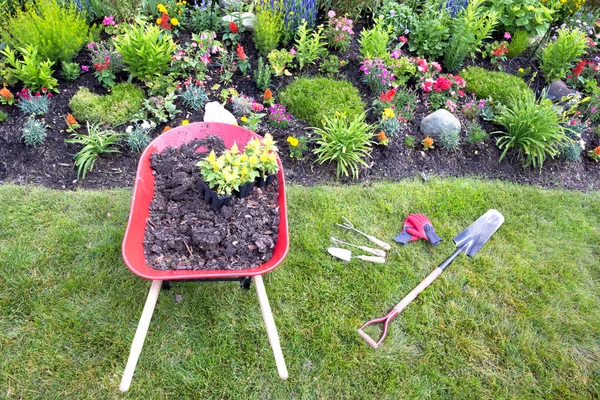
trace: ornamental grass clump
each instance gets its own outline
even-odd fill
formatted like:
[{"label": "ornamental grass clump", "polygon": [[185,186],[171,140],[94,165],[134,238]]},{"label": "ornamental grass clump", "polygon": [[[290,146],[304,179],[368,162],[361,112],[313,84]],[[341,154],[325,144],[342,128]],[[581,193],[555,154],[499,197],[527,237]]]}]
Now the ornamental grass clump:
[{"label": "ornamental grass clump", "polygon": [[181,95],[184,107],[194,110],[198,110],[204,106],[208,100],[208,96],[202,86],[194,84],[189,84],[183,91]]},{"label": "ornamental grass clump", "polygon": [[499,136],[496,143],[502,151],[500,162],[510,150],[514,150],[522,161],[524,167],[532,166],[541,168],[547,157],[553,157],[559,154],[561,145],[567,140],[564,129],[560,124],[560,117],[545,98],[539,101],[526,97],[516,99],[512,107],[503,107],[494,119],[496,123],[503,126],[506,130],[493,132]]},{"label": "ornamental grass clump", "polygon": [[70,139],[65,139],[65,143],[80,144],[84,146],[75,156],[75,165],[78,169],[77,173],[77,177],[81,177],[85,179],[87,172],[92,171],[97,159],[101,154],[120,152],[115,146],[121,141],[123,134],[110,130],[104,129],[99,125],[89,124],[88,122],[87,127],[88,133],[86,134],[75,132],[72,134]]},{"label": "ornamental grass clump", "polygon": [[50,101],[50,96],[51,98],[53,94],[47,93],[47,89],[43,88],[42,93],[38,92],[33,95],[28,89],[24,89],[17,93],[17,97],[19,97],[19,101],[16,106],[24,113],[26,114],[43,115],[48,113]]},{"label": "ornamental grass clump", "polygon": [[370,156],[372,145],[373,127],[365,122],[366,114],[364,113],[353,117],[349,117],[343,114],[335,113],[334,115],[324,117],[322,128],[314,128],[314,132],[317,137],[313,140],[317,147],[312,151],[317,157],[316,161],[320,164],[327,162],[333,162],[337,163],[336,172],[337,177],[351,175],[356,180],[359,175],[359,169],[361,165],[367,166],[365,159]]}]

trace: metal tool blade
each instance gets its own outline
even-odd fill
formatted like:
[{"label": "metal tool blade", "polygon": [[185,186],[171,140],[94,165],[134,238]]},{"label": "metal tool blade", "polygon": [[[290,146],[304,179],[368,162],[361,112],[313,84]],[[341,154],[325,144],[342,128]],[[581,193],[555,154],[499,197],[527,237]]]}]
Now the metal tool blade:
[{"label": "metal tool blade", "polygon": [[339,248],[331,247],[327,249],[330,255],[335,256],[333,257],[339,258],[345,261],[350,261],[351,259],[352,252],[350,250]]},{"label": "metal tool blade", "polygon": [[498,229],[504,222],[504,218],[502,214],[496,210],[490,209],[467,228],[453,239],[458,249],[459,249],[469,256],[474,256]]}]

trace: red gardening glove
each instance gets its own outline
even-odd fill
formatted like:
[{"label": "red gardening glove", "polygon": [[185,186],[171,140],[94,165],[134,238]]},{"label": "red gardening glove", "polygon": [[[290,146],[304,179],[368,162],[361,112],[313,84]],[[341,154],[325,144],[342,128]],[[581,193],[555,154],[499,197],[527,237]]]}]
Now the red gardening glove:
[{"label": "red gardening glove", "polygon": [[412,214],[407,217],[408,224],[413,226],[407,229],[407,232],[413,236],[424,239],[430,241],[433,246],[437,245],[441,242],[441,238],[435,233],[433,226],[430,220],[425,216],[421,214]]},{"label": "red gardening glove", "polygon": [[413,226],[408,220],[408,216],[404,223],[403,230],[403,231],[399,234],[393,239],[397,242],[405,245],[409,242],[411,242],[415,241],[419,239],[418,237],[414,236],[407,232],[407,229],[411,228],[412,230]]}]

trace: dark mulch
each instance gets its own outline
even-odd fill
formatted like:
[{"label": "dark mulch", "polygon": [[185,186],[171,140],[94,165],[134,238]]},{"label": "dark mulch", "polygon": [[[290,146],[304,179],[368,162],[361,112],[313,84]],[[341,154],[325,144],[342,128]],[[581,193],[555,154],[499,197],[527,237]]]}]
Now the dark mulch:
[{"label": "dark mulch", "polygon": [[225,206],[216,212],[212,210],[208,202],[202,200],[198,191],[198,183],[201,179],[199,171],[195,165],[207,153],[194,151],[200,146],[216,150],[224,147],[219,138],[209,137],[206,139],[192,142],[179,148],[170,147],[161,153],[152,154],[151,166],[155,172],[155,194],[150,207],[150,215],[145,233],[144,247],[148,265],[153,268],[163,270],[169,269],[192,270],[238,270],[257,266],[270,259],[278,236],[279,219],[278,190],[277,182],[262,189],[255,188],[249,196],[242,199],[234,198],[230,206]]},{"label": "dark mulch", "polygon": [[[546,161],[542,170],[524,169],[515,157],[508,156],[502,163],[497,162],[500,156],[493,135],[485,144],[473,145],[466,143],[465,133],[458,151],[452,152],[437,147],[432,150],[421,151],[420,141],[424,138],[419,129],[420,122],[428,112],[422,105],[417,108],[414,120],[408,123],[401,133],[394,137],[389,147],[374,146],[368,167],[361,170],[360,181],[383,179],[395,180],[420,175],[474,176],[489,179],[500,179],[545,187],[562,187],[581,190],[600,189],[600,164],[585,158],[578,162],[565,162],[559,159]],[[10,111],[9,121],[0,124],[0,182],[30,183],[65,189],[85,188],[130,187],[134,181],[138,155],[123,147],[121,153],[103,155],[98,159],[95,169],[83,180],[77,180],[72,156],[80,149],[75,145],[64,143],[66,123],[64,117],[69,111],[68,102],[80,86],[85,86],[98,93],[106,92],[88,72],[72,83],[60,82],[60,94],[54,97],[45,122],[51,127],[46,143],[39,149],[26,147],[21,140],[21,129],[26,117],[15,108],[0,106],[1,111]],[[310,153],[301,161],[290,159],[285,141],[289,135],[298,136],[310,134],[311,130],[303,121],[294,120],[288,129],[274,129],[264,122],[256,132],[260,134],[271,133],[279,142],[280,154],[287,177],[291,183],[310,185],[335,180],[335,165],[314,165],[314,157]],[[358,42],[361,27],[358,27],[355,39],[347,53],[331,52],[350,62],[342,68],[337,78],[349,80],[358,87],[363,100],[368,106],[376,95],[360,81]],[[236,75],[233,86],[240,92],[261,100],[262,92],[257,89],[250,72],[246,76]],[[184,111],[168,124],[175,128],[185,119],[191,122],[203,121],[203,110],[193,112],[183,109],[178,102],[178,108]],[[251,35],[245,34],[242,43],[254,69],[258,58]],[[273,77],[272,89],[275,95],[295,77]],[[589,131],[582,135],[589,147],[600,145],[600,139],[593,132]],[[513,73],[527,61],[525,56],[506,64],[505,69]],[[418,145],[415,149],[404,146],[404,139],[407,134],[415,136]],[[533,88],[539,94],[545,85],[540,73],[534,79]],[[218,70],[213,70],[206,85],[209,89],[218,83]],[[318,74],[318,68],[312,65],[300,74],[311,76]],[[209,90],[211,101],[218,101],[221,88]],[[89,66],[89,58],[84,50],[77,60]],[[153,137],[163,132],[164,124],[153,130]],[[487,131],[494,131],[500,127],[483,123]],[[476,64],[489,68],[489,62],[477,59]],[[369,112],[368,120],[375,123],[376,117]],[[467,122],[462,113],[457,113],[465,126]],[[127,126],[121,126],[117,131],[124,131]],[[348,178],[341,182],[351,182]]]}]

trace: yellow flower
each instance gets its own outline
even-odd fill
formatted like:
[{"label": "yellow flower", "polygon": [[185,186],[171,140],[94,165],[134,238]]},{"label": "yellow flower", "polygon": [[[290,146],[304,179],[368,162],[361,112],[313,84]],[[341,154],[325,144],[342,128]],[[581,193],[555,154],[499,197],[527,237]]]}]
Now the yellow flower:
[{"label": "yellow flower", "polygon": [[163,4],[159,4],[158,3],[157,8],[159,11],[159,12],[167,14],[168,13],[166,8]]},{"label": "yellow flower", "polygon": [[287,142],[293,147],[299,146],[298,145],[298,139],[292,136],[290,136],[287,138]]},{"label": "yellow flower", "polygon": [[157,24],[160,25],[162,21],[161,18],[158,18],[156,21]]},{"label": "yellow flower", "polygon": [[290,11],[289,14],[292,15],[295,13],[292,11]]},{"label": "yellow flower", "polygon": [[265,163],[269,161],[269,156],[267,154],[263,154],[262,156],[261,154],[260,161],[264,163]]},{"label": "yellow flower", "polygon": [[256,155],[254,155],[250,157],[248,161],[251,166],[255,166],[259,161]]},{"label": "yellow flower", "polygon": [[394,118],[395,116],[394,111],[390,108],[385,108],[382,114],[383,117],[386,118]]},{"label": "yellow flower", "polygon": [[244,116],[240,118],[241,122],[246,123],[248,121],[247,117]]},{"label": "yellow flower", "polygon": [[177,26],[179,23],[177,18],[173,18],[171,19],[171,23],[173,26]]},{"label": "yellow flower", "polygon": [[518,70],[521,74],[522,72],[523,74],[524,70],[523,68],[519,68]]},{"label": "yellow flower", "polygon": [[230,151],[233,154],[238,154],[239,152],[239,148],[234,140],[234,143],[231,148]]},{"label": "yellow flower", "polygon": [[189,123],[189,121],[187,120],[183,120],[181,123],[181,125],[188,125]]}]

